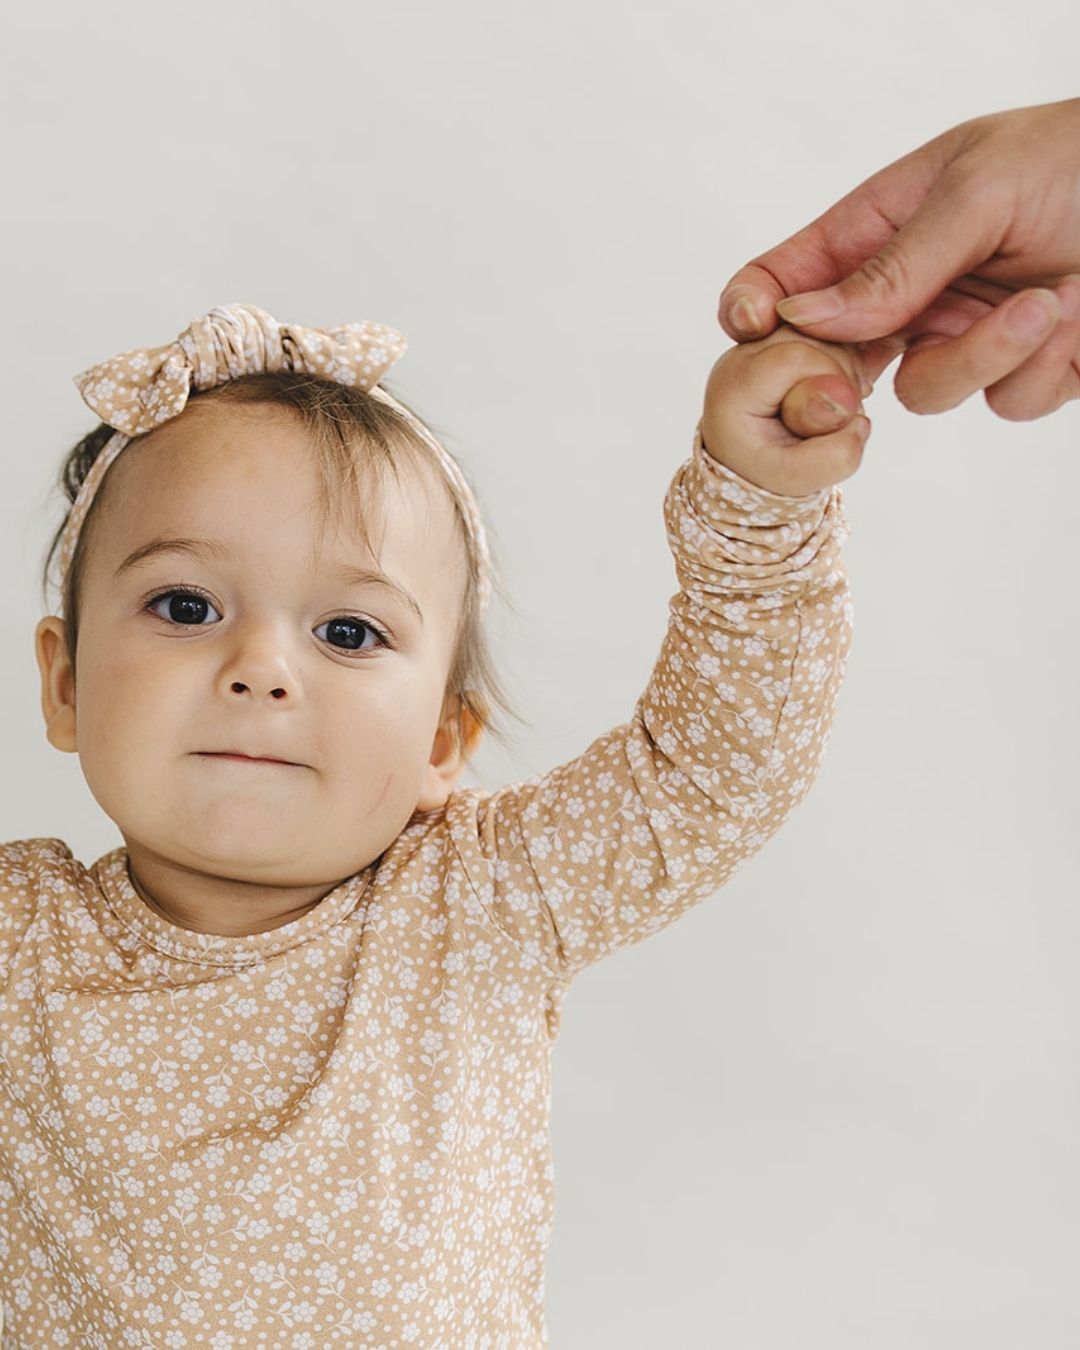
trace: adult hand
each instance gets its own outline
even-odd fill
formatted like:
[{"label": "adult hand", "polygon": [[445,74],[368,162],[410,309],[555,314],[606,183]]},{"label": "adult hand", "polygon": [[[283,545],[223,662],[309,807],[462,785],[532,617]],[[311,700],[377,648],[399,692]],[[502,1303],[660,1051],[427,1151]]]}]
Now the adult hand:
[{"label": "adult hand", "polygon": [[758,339],[784,321],[813,337],[857,344],[871,381],[901,352],[895,379],[896,396],[913,412],[930,413],[951,409],[980,388],[994,413],[1014,421],[1041,417],[1080,395],[1080,98],[983,116],[962,123],[879,171],[786,241],[752,260],[732,277],[720,297],[720,325],[736,341]]}]

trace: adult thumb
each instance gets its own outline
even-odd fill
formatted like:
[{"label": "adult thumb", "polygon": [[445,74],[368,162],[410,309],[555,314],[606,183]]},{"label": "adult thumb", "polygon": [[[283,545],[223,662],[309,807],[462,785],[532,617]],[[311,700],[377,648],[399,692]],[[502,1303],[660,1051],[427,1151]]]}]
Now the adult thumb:
[{"label": "adult thumb", "polygon": [[777,311],[786,323],[825,340],[855,342],[872,340],[897,332],[923,311],[950,283],[990,257],[1010,223],[990,210],[969,181],[945,172],[909,219],[899,227],[890,239],[845,279],[825,289],[793,295],[776,303]]}]

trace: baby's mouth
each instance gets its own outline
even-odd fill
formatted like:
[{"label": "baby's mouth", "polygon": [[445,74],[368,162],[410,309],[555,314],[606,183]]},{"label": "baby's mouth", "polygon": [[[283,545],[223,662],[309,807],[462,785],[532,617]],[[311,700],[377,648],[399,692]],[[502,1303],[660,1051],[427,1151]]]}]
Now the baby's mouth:
[{"label": "baby's mouth", "polygon": [[302,767],[293,762],[270,757],[246,755],[240,752],[229,751],[211,752],[195,752],[201,757],[233,761],[242,763],[283,766],[288,767]]}]

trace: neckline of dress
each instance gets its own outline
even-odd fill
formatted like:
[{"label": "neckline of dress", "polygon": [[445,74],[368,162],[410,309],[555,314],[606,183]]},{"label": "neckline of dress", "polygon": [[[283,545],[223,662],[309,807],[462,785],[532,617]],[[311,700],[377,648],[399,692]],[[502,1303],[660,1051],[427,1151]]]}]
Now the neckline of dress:
[{"label": "neckline of dress", "polygon": [[342,881],[303,916],[277,928],[247,935],[222,935],[191,930],[171,922],[151,908],[139,894],[131,880],[127,847],[120,847],[102,856],[91,869],[117,919],[150,947],[173,958],[200,964],[236,967],[252,965],[317,938],[352,912],[363,899],[375,870],[374,864]]}]

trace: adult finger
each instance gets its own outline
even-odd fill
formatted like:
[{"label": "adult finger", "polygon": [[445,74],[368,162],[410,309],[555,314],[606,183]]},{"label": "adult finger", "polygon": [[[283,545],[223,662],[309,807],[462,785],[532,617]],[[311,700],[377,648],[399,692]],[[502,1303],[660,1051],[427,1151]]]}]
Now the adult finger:
[{"label": "adult finger", "polygon": [[828,340],[865,342],[894,333],[926,309],[951,282],[991,257],[1008,221],[1001,218],[1005,199],[996,205],[991,185],[984,185],[980,192],[972,191],[967,172],[947,169],[909,220],[850,275],[825,289],[794,295],[777,303],[777,313],[795,328]]},{"label": "adult finger", "polygon": [[933,335],[912,345],[901,362],[893,383],[898,400],[911,411],[925,415],[953,409],[973,393],[1001,381],[1041,347],[1062,316],[1062,304],[1054,292],[1040,287],[1020,292],[993,309],[956,337]]},{"label": "adult finger", "polygon": [[772,332],[782,320],[776,311],[776,303],[792,295],[836,283],[884,245],[896,231],[872,201],[872,178],[847,195],[822,215],[778,245],[748,262],[733,275],[720,296],[717,319],[729,336],[737,341],[753,340]]},{"label": "adult finger", "polygon": [[909,221],[924,201],[962,143],[963,127],[954,127],[870,176],[818,217],[779,244],[752,259],[729,280],[720,297],[718,317],[722,327],[736,342],[756,338],[772,331],[777,322],[775,303],[788,297],[834,286],[883,250],[902,225]]},{"label": "adult finger", "polygon": [[1038,349],[1013,371],[984,390],[984,398],[994,414],[1009,420],[1031,420],[1053,412],[1065,402],[1080,397],[1080,277],[1071,277],[1055,289],[1062,306],[1062,317],[1049,336]]},{"label": "adult finger", "polygon": [[864,373],[871,386],[876,383],[887,366],[913,346],[920,350],[960,335],[988,313],[992,307],[1009,299],[1015,292],[1013,288],[972,277],[965,277],[955,281],[909,324],[886,337],[854,345],[861,358]]},{"label": "adult finger", "polygon": [[718,309],[718,318],[726,333],[736,341],[755,340],[772,332],[782,322],[774,309],[777,302],[787,293],[771,274],[758,264],[750,263],[739,270],[721,296]]}]

